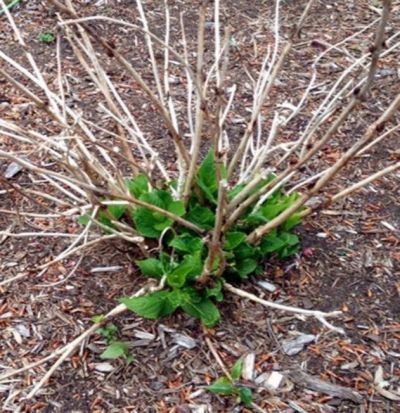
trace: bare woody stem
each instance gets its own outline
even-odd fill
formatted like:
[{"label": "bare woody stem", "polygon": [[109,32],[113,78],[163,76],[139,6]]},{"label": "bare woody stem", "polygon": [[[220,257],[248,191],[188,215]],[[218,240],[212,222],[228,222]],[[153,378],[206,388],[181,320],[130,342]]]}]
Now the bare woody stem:
[{"label": "bare woody stem", "polygon": [[[100,322],[95,323],[86,330],[71,342],[64,346],[59,348],[46,357],[21,368],[7,372],[0,376],[0,381],[8,378],[14,376],[41,365],[53,359],[59,357],[53,365],[42,378],[34,387],[28,395],[28,399],[33,398],[40,389],[50,378],[59,366],[71,355],[72,355],[84,340],[91,336],[101,326],[112,318],[126,311],[127,307],[123,304],[120,304],[106,314]],[[131,297],[138,297],[143,295],[161,290],[164,286],[165,281],[164,277],[157,286],[153,285],[148,285],[142,288]]]},{"label": "bare woody stem", "polygon": [[239,145],[232,158],[228,168],[228,178],[232,176],[238,162],[242,158],[257,121],[258,116],[274,84],[275,80],[279,73],[293,45],[296,38],[299,34],[310,9],[315,1],[316,0],[309,0],[300,18],[282,52],[272,72],[268,82],[255,108],[252,113],[251,119],[246,128]]},{"label": "bare woody stem", "polygon": [[400,162],[397,162],[375,173],[356,183],[332,196],[331,202],[336,202],[340,200],[363,187],[399,169],[400,169]]},{"label": "bare woody stem", "polygon": [[339,128],[346,120],[355,108],[359,102],[363,100],[369,91],[372,85],[377,68],[380,54],[383,48],[385,29],[389,19],[391,4],[391,0],[385,0],[381,19],[377,29],[374,45],[373,46],[372,57],[367,80],[361,90],[356,92],[351,100],[321,139],[295,164],[279,174],[268,184],[263,188],[252,195],[242,202],[239,207],[233,210],[234,205],[228,205],[228,209],[231,213],[226,225],[226,229],[230,227],[249,207],[253,205],[272,188],[277,186],[285,179],[291,175],[306,163],[336,134]]},{"label": "bare woody stem", "polygon": [[232,285],[228,283],[224,283],[224,289],[234,294],[260,304],[266,307],[274,309],[293,313],[305,316],[310,316],[314,317],[329,329],[345,335],[344,329],[334,326],[325,319],[327,318],[336,317],[343,313],[340,311],[324,312],[316,310],[308,310],[276,303],[270,301],[264,300],[257,296],[241,289],[237,288]]},{"label": "bare woody stem", "polygon": [[62,178],[67,181],[80,186],[80,187],[90,191],[97,195],[105,196],[110,199],[126,201],[140,207],[146,208],[154,212],[160,213],[161,215],[174,221],[179,224],[184,226],[200,234],[204,232],[204,230],[196,225],[168,211],[146,202],[140,200],[122,193],[103,189],[78,180],[37,166],[25,160],[4,151],[0,150],[0,158],[2,157],[10,159],[35,172],[45,175],[50,175]]},{"label": "bare woody stem", "polygon": [[309,191],[301,195],[301,196],[294,204],[268,223],[256,229],[246,238],[249,243],[256,243],[265,235],[273,229],[280,225],[307,202],[312,197],[318,193],[344,166],[356,156],[359,151],[363,149],[374,137],[377,131],[381,131],[385,124],[394,114],[400,108],[400,95],[398,95],[391,104],[375,123],[373,123],[367,130],[364,136],[345,153],[315,184]]},{"label": "bare woody stem", "polygon": [[[96,71],[92,72],[86,60],[78,47],[79,43],[76,36],[68,35],[68,28],[67,30],[67,37],[71,46],[73,49],[76,56],[89,75],[99,88],[103,95],[112,113],[122,119],[122,115],[119,110],[113,99],[106,81],[104,71],[99,63],[89,38],[84,30],[80,29],[80,34],[83,38],[86,44],[90,45],[90,50],[88,50],[93,65]],[[128,144],[123,126],[117,123],[118,134],[117,135],[123,149],[124,154],[134,174],[138,173],[137,163]]]},{"label": "bare woody stem", "polygon": [[196,280],[199,285],[205,285],[213,271],[215,261],[218,257],[221,259],[217,273],[221,273],[224,266],[222,250],[222,228],[223,222],[226,203],[226,196],[227,182],[221,179],[219,182],[218,195],[217,207],[216,214],[215,223],[208,249],[209,249],[203,272],[201,276]]},{"label": "bare woody stem", "polygon": [[319,210],[328,206],[335,202],[339,201],[362,188],[371,183],[399,169],[400,169],[400,161],[385,168],[346,188],[332,196],[326,196],[324,200],[323,200],[315,206],[306,208],[300,213],[300,217],[303,218],[311,214],[317,210]]},{"label": "bare woody stem", "polygon": [[195,134],[193,140],[192,152],[190,156],[190,160],[188,174],[184,186],[183,199],[185,203],[187,202],[190,194],[197,168],[197,163],[199,156],[202,137],[205,112],[205,104],[203,94],[203,75],[204,53],[205,14],[206,13],[205,6],[205,2],[202,2],[200,9],[199,17],[198,38],[197,57],[196,78],[198,86],[197,91],[195,126]]},{"label": "bare woody stem", "polygon": [[[174,142],[179,156],[185,161],[188,166],[190,162],[190,158],[181,136],[175,127],[168,111],[164,104],[150,88],[140,75],[126,59],[117,51],[115,47],[108,42],[96,31],[92,27],[86,23],[80,23],[81,25],[92,38],[98,43],[127,71],[138,84],[156,108],[162,117],[167,128]],[[47,0],[60,10],[72,16],[76,19],[80,17],[76,13],[56,0]]]}]

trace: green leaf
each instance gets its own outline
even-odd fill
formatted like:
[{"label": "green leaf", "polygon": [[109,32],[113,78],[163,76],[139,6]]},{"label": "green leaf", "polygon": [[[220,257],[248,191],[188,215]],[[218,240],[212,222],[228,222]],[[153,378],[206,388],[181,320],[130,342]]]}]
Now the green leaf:
[{"label": "green leaf", "polygon": [[167,205],[171,202],[173,201],[172,195],[166,191],[162,190],[153,190],[150,192],[143,193],[140,197],[140,200],[151,204],[156,206],[160,208],[166,209]]},{"label": "green leaf", "polygon": [[220,279],[216,280],[213,287],[212,288],[208,287],[206,287],[205,292],[205,296],[208,298],[214,298],[216,302],[221,302],[223,299],[222,287],[223,285],[222,281]]},{"label": "green leaf", "polygon": [[214,153],[213,148],[210,148],[209,152],[201,164],[198,171],[197,177],[197,181],[199,186],[202,190],[205,196],[208,200],[214,204],[216,204],[217,200],[217,196],[218,184],[216,176],[216,172],[214,158]]},{"label": "green leaf", "polygon": [[90,222],[90,216],[87,214],[83,214],[85,215],[81,215],[78,219],[78,223],[85,226]]},{"label": "green leaf", "polygon": [[149,210],[145,208],[137,208],[133,214],[133,218],[136,228],[140,234],[146,237],[151,238],[158,238],[161,234],[162,231],[154,228],[154,220],[153,213]]},{"label": "green leaf", "polygon": [[239,387],[238,392],[239,397],[241,402],[247,407],[249,407],[252,405],[253,399],[252,392],[250,388],[246,387]]},{"label": "green leaf", "polygon": [[231,266],[235,269],[241,278],[245,278],[256,270],[258,263],[259,258],[261,258],[260,249],[247,243],[242,243],[233,251],[234,255],[234,262],[230,261]]},{"label": "green leaf", "polygon": [[220,255],[216,255],[218,256],[215,256],[212,264],[211,271],[213,273],[217,272],[220,267],[221,260],[221,256]]},{"label": "green leaf", "polygon": [[105,226],[112,228],[114,228],[114,226],[111,222],[111,220],[106,212],[101,210],[102,211],[99,211],[97,218],[98,221]]},{"label": "green leaf", "polygon": [[175,269],[174,268],[173,272],[167,275],[167,283],[170,287],[174,288],[178,288],[178,289],[185,285],[187,273],[189,272],[185,269],[183,269],[179,267]]},{"label": "green leaf", "polygon": [[227,377],[222,377],[218,379],[211,385],[207,386],[207,389],[213,393],[221,395],[227,395],[227,396],[231,395],[235,393],[235,387]]},{"label": "green leaf", "polygon": [[263,255],[264,254],[271,253],[279,251],[280,249],[286,245],[286,244],[282,239],[275,235],[272,235],[272,237],[269,233],[266,237],[264,237],[260,244],[260,249]]},{"label": "green leaf", "polygon": [[120,302],[126,305],[128,309],[143,317],[151,319],[157,319],[171,314],[178,308],[179,304],[176,295],[169,291],[164,290],[152,293],[148,295],[140,297],[124,298],[120,299]]},{"label": "green leaf", "polygon": [[[137,229],[140,234],[150,238],[158,238],[165,229],[172,225],[173,221],[162,214],[157,212],[153,212],[146,208],[140,207],[135,210],[133,214],[133,219]],[[162,190],[156,190],[151,192],[145,193],[140,197],[140,200],[149,203],[167,211],[172,212],[180,216],[184,214],[184,209],[182,201],[174,201],[171,194],[169,192]]]},{"label": "green leaf", "polygon": [[200,275],[202,271],[203,265],[201,258],[199,254],[189,255],[185,256],[182,262],[167,275],[167,282],[171,287],[176,288],[181,288],[185,284],[188,277],[194,278],[196,276]]},{"label": "green leaf", "polygon": [[43,43],[49,44],[54,42],[55,41],[55,37],[54,33],[47,31],[48,32],[44,32],[39,35],[39,40]]},{"label": "green leaf", "polygon": [[[214,149],[211,147],[206,156],[201,164],[197,174],[197,184],[201,189],[206,199],[213,204],[217,204],[218,190],[218,186],[214,153]],[[225,179],[227,174],[226,169],[222,164],[221,171],[221,177]]]},{"label": "green leaf", "polygon": [[105,316],[103,315],[96,315],[91,318],[91,320],[95,323],[100,323],[105,320]]},{"label": "green leaf", "polygon": [[241,375],[243,361],[240,359],[238,360],[237,360],[231,369],[230,373],[233,380],[239,380],[239,379]]},{"label": "green leaf", "polygon": [[177,250],[177,251],[190,253],[201,252],[203,248],[203,242],[201,238],[188,234],[182,234],[184,235],[177,236],[170,241],[169,245]]},{"label": "green leaf", "polygon": [[183,201],[179,201],[173,201],[170,203],[169,203],[167,208],[169,212],[181,217],[182,216],[185,214],[185,207]]},{"label": "green leaf", "polygon": [[183,294],[181,290],[172,290],[174,291],[170,291],[168,296],[168,300],[171,305],[171,306],[175,307],[175,309],[179,307],[183,301],[184,294]]},{"label": "green leaf", "polygon": [[235,195],[237,195],[243,190],[246,185],[244,184],[238,184],[228,191],[228,199],[231,200],[237,196]]},{"label": "green leaf", "polygon": [[279,256],[279,258],[286,258],[293,255],[298,252],[299,248],[299,244],[296,244],[298,245],[284,247],[278,254]]},{"label": "green leaf", "polygon": [[248,224],[252,226],[258,226],[268,222],[268,219],[264,217],[264,216],[260,210],[256,211],[256,212],[249,215],[245,218],[245,224]]},{"label": "green leaf", "polygon": [[201,320],[203,324],[207,327],[211,327],[218,323],[220,319],[220,314],[217,307],[215,305],[210,299],[204,299],[199,302],[195,302],[191,300],[186,299],[181,305],[182,309],[188,314],[193,317]]},{"label": "green leaf", "polygon": [[169,219],[167,219],[163,217],[165,219],[161,222],[153,224],[155,229],[160,231],[160,233],[172,225],[173,221]]},{"label": "green leaf", "polygon": [[190,272],[188,274],[188,278],[192,279],[198,276],[202,273],[204,264],[203,260],[201,256],[201,252],[195,252],[194,254],[188,255],[184,258],[184,263],[190,268]]},{"label": "green leaf", "polygon": [[111,323],[108,323],[107,325],[96,330],[96,332],[104,337],[108,342],[109,343],[115,340],[118,334],[118,328],[115,324]]},{"label": "green leaf", "polygon": [[132,363],[134,360],[135,359],[133,355],[132,354],[128,354],[127,356],[126,354],[125,360],[128,365]]},{"label": "green leaf", "polygon": [[107,208],[109,212],[115,219],[115,220],[119,220],[125,213],[128,207],[127,205],[109,205]]},{"label": "green leaf", "polygon": [[106,349],[100,356],[101,359],[115,359],[126,354],[129,350],[128,343],[124,342],[116,341],[112,343],[106,348]]},{"label": "green leaf", "polygon": [[271,197],[266,200],[260,209],[264,217],[270,220],[274,219],[277,216],[282,212],[291,206],[299,197],[299,193],[294,193],[288,196],[284,195],[281,191],[276,191]]},{"label": "green leaf", "polygon": [[224,250],[232,250],[234,249],[242,243],[246,238],[246,234],[243,232],[228,232],[225,237]]},{"label": "green leaf", "polygon": [[214,228],[215,215],[211,209],[204,207],[200,205],[195,205],[189,212],[186,217],[187,220],[193,223],[206,230]]},{"label": "green leaf", "polygon": [[286,232],[284,232],[280,234],[279,237],[286,245],[291,246],[297,245],[299,243],[299,239],[297,235],[288,233]]},{"label": "green leaf", "polygon": [[240,260],[248,258],[255,258],[257,257],[259,252],[258,248],[247,243],[242,243],[236,248],[235,248],[234,252],[236,260]]},{"label": "green leaf", "polygon": [[276,217],[277,216],[286,209],[287,209],[287,205],[284,203],[279,203],[275,204],[275,203],[268,204],[267,200],[267,204],[261,207],[260,210],[261,211],[263,216],[269,221]]},{"label": "green leaf", "polygon": [[166,253],[165,252],[161,252],[160,255],[160,260],[162,267],[163,273],[165,274],[169,272],[172,268],[172,260],[170,256]]},{"label": "green leaf", "polygon": [[186,287],[181,290],[183,294],[183,303],[190,301],[190,302],[199,303],[204,299],[204,297],[201,290],[197,289],[194,287]]},{"label": "green leaf", "polygon": [[132,196],[136,198],[140,198],[141,196],[149,191],[149,181],[148,179],[145,175],[141,174],[139,175],[126,181],[126,185],[128,189]]},{"label": "green leaf", "polygon": [[136,261],[136,263],[141,270],[143,274],[143,275],[156,278],[161,278],[163,274],[164,273],[162,264],[160,260],[153,258],[148,258],[150,259],[140,260]]},{"label": "green leaf", "polygon": [[301,215],[299,212],[297,212],[292,215],[284,222],[280,228],[284,230],[284,231],[288,231],[292,229],[294,227],[301,223],[302,220]]},{"label": "green leaf", "polygon": [[236,268],[241,278],[246,278],[247,276],[255,271],[258,265],[258,261],[256,259],[252,258],[247,258],[242,260],[238,260],[236,263]]}]

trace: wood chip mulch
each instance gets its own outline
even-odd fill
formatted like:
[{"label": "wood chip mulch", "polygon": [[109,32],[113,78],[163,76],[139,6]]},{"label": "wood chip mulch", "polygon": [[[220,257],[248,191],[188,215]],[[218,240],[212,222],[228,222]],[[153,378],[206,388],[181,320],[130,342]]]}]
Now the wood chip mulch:
[{"label": "wood chip mulch", "polygon": [[[212,395],[203,388],[223,374],[205,342],[204,334],[208,335],[228,369],[240,357],[245,357],[252,379],[242,383],[253,389],[255,404],[265,412],[304,413],[319,412],[400,413],[400,174],[385,178],[317,217],[310,217],[299,231],[303,249],[294,259],[266,264],[264,278],[274,287],[272,292],[259,285],[260,277],[244,284],[244,288],[266,298],[309,309],[343,310],[344,316],[332,321],[346,329],[344,336],[329,331],[314,320],[269,310],[229,295],[221,306],[223,321],[214,329],[204,332],[199,323],[181,314],[155,322],[125,314],[115,320],[121,340],[129,342],[135,359],[129,366],[122,359],[104,363],[99,357],[107,343],[97,334],[57,371],[35,399],[25,400],[27,389],[41,378],[49,366],[45,365],[0,383],[1,412],[177,412],[246,412],[258,410],[238,406],[233,398]],[[67,239],[6,237],[0,240],[0,282],[16,276],[14,282],[0,286],[0,372],[38,360],[74,338],[91,324],[91,317],[106,312],[115,306],[119,297],[133,293],[145,282],[134,265],[136,250],[117,240],[87,250],[75,274],[65,281],[53,286],[46,286],[63,280],[77,263],[79,256],[69,257],[40,276],[39,266],[53,258],[69,244]],[[302,91],[295,86],[309,79],[309,64],[324,42],[335,43],[378,17],[374,7],[380,2],[366,1],[327,0],[318,2],[304,30],[307,36],[292,52],[281,80],[274,91],[284,100]],[[265,42],[271,39],[270,1],[237,0],[223,3],[223,19],[233,26],[236,45],[232,70],[245,64],[250,71],[258,68],[249,27],[265,35]],[[326,150],[328,164],[336,159],[343,145],[356,138],[400,88],[399,52],[384,60],[378,72],[379,88],[373,89],[373,98],[340,130],[339,139]],[[27,37],[38,61],[50,76],[55,65],[54,48],[39,42],[40,32],[55,30],[54,12],[44,1],[23,1],[11,11]],[[0,116],[52,129],[35,109],[26,105],[26,99],[0,79]],[[11,229],[15,232],[43,230],[77,233],[80,228],[75,221],[64,219],[51,220],[0,213],[0,230]],[[400,140],[398,134],[375,149],[371,156],[362,158],[351,172],[360,180],[399,154]],[[102,14],[136,22],[138,14],[131,0],[105,2],[81,1],[75,6],[83,15]],[[33,212],[47,212],[52,205],[43,199],[39,205],[6,186],[0,180],[0,209],[14,210],[19,208]],[[80,79],[75,87],[83,93],[74,103],[85,106],[93,121],[99,117],[95,95],[85,96],[86,79]],[[196,1],[170,0],[173,19],[184,10],[188,22],[196,23]],[[149,11],[150,26],[162,34],[162,2],[143,1]],[[124,39],[118,29],[107,26],[109,36],[115,36],[126,53],[141,65],[140,50],[132,50],[131,39]],[[283,26],[287,29],[305,2],[282,1]],[[9,53],[16,55],[4,17],[0,15],[0,47]],[[304,335],[314,335],[313,339],[295,354],[287,355],[284,344]],[[24,169],[6,184],[33,188],[34,179]],[[132,84],[111,65],[112,76],[126,92],[129,100]],[[72,82],[80,75],[66,48],[64,66]],[[166,157],[170,151],[163,141],[164,131],[154,123],[153,137]],[[390,29],[392,35],[400,26],[400,6],[394,1],[395,10]],[[272,390],[267,382],[273,372],[282,374],[282,383]],[[370,45],[371,37],[368,31],[354,47],[362,51]],[[138,114],[144,124],[152,116],[147,107],[138,107]],[[195,24],[189,25],[187,36],[191,42],[196,38]],[[342,55],[338,54],[334,65],[325,68],[327,74],[341,64]],[[12,141],[0,135],[0,147],[11,147]],[[334,185],[343,186],[351,176],[345,173]],[[116,271],[100,272],[92,269],[116,266]],[[8,164],[4,161],[0,166],[0,174],[4,174]],[[246,86],[243,82],[239,85],[246,101]],[[265,51],[264,42],[258,41],[260,52]],[[43,190],[45,184],[38,182],[35,189]]]}]

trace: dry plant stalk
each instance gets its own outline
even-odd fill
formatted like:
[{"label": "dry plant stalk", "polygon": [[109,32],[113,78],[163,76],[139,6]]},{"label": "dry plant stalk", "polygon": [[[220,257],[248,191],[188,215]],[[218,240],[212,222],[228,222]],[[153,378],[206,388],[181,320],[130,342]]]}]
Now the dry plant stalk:
[{"label": "dry plant stalk", "polygon": [[[399,162],[388,164],[385,168],[333,193],[329,184],[351,162],[397,131],[399,126],[385,129],[400,105],[399,94],[364,134],[327,169],[307,175],[301,174],[317,154],[323,158],[325,146],[336,138],[339,128],[347,122],[363,100],[368,100],[380,58],[398,50],[400,31],[386,39],[385,31],[391,11],[391,0],[383,0],[381,16],[377,24],[375,40],[370,53],[356,59],[346,44],[374,25],[368,25],[336,45],[331,45],[315,59],[309,83],[298,103],[274,101],[270,94],[316,0],[309,0],[286,42],[282,36],[279,16],[280,0],[275,1],[274,46],[268,48],[258,73],[254,75],[252,107],[238,143],[232,137],[232,116],[237,98],[237,79],[229,74],[230,27],[223,27],[220,18],[220,1],[215,1],[214,18],[213,63],[205,66],[206,40],[206,0],[200,8],[195,65],[191,64],[190,47],[185,32],[185,19],[181,16],[182,47],[176,50],[170,40],[171,22],[168,4],[165,0],[165,36],[162,40],[152,32],[141,0],[136,1],[141,21],[133,23],[102,16],[81,17],[70,1],[48,0],[57,12],[60,28],[82,70],[89,76],[101,101],[99,108],[107,119],[106,124],[96,124],[67,103],[66,96],[72,87],[63,69],[60,35],[57,40],[57,86],[47,83],[4,1],[0,0],[0,5],[30,66],[26,67],[0,49],[0,75],[49,119],[55,131],[52,136],[0,118],[0,136],[31,149],[23,152],[0,149],[0,158],[16,162],[48,183],[52,193],[36,193],[28,188],[20,188],[28,197],[38,196],[55,201],[56,210],[39,216],[51,219],[59,216],[70,217],[90,212],[90,223],[59,256],[44,266],[42,270],[96,243],[117,237],[136,244],[147,255],[145,240],[133,226],[114,220],[111,234],[101,237],[91,230],[102,225],[96,213],[110,205],[127,205],[132,211],[139,207],[146,208],[202,236],[208,247],[208,256],[199,280],[205,285],[211,277],[221,275],[225,264],[222,252],[225,236],[249,208],[256,212],[280,187],[289,192],[300,189],[300,196],[294,203],[271,220],[255,229],[247,238],[247,242],[254,245],[298,211],[303,217],[315,211],[308,203],[319,196],[318,208],[340,200],[372,182],[398,169]],[[168,184],[176,180],[174,198],[187,204],[192,192],[201,192],[195,180],[204,148],[210,140],[213,153],[213,166],[217,179],[216,219],[210,232],[175,213],[137,198],[126,190],[127,169],[131,175],[144,174],[154,186],[159,179]],[[176,169],[171,170],[132,109],[119,86],[108,73],[99,55],[99,49],[112,59],[112,63],[128,76],[139,90],[137,97],[146,101],[156,114],[175,150]],[[147,49],[151,80],[146,77],[95,27],[98,22],[125,27],[141,36]],[[332,50],[344,52],[351,63],[337,78],[331,79],[317,108],[311,115],[308,104],[313,98],[311,91],[316,87],[320,62],[327,58]],[[226,283],[225,289],[240,296],[274,308],[315,317],[331,330],[343,332],[326,321],[326,317],[337,316],[339,312],[325,313],[275,305]],[[71,344],[43,360],[47,361],[60,354],[60,359],[29,395],[34,395],[59,365],[77,347]],[[175,103],[174,94],[176,88],[171,76],[171,65],[180,70],[180,84],[186,98],[183,110]],[[307,116],[308,122],[295,141],[285,140],[285,133],[299,115]],[[61,233],[16,233],[1,231],[0,236],[68,236]],[[230,200],[227,193],[238,184],[243,186]],[[58,167],[41,165],[44,158],[52,160]],[[266,184],[260,185],[274,170],[276,175]],[[27,370],[23,368],[0,377],[4,378]],[[160,65],[156,52],[161,50],[163,58]],[[268,105],[270,119],[263,114]],[[355,71],[361,72],[361,77],[354,79]],[[21,216],[33,213],[20,211]],[[85,338],[95,330],[91,327]],[[40,365],[34,362],[29,368]]]}]

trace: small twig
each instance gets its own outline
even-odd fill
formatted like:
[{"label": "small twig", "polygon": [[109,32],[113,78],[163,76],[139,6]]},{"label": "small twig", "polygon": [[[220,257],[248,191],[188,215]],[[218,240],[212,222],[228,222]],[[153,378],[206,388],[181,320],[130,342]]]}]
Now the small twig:
[{"label": "small twig", "polygon": [[306,316],[311,316],[315,318],[331,330],[337,332],[341,334],[345,334],[345,332],[342,328],[336,327],[329,323],[326,318],[332,317],[336,317],[342,314],[342,311],[323,312],[316,310],[308,310],[276,303],[261,299],[255,295],[247,292],[241,289],[235,287],[228,283],[225,283],[223,288],[239,296],[261,304],[266,307],[273,308],[278,310],[285,311]]},{"label": "small twig", "polygon": [[15,281],[24,277],[28,275],[28,273],[22,273],[24,274],[19,274],[15,276],[4,280],[0,282],[0,287],[1,287]]},{"label": "small twig", "polygon": [[355,191],[376,180],[386,175],[395,171],[400,168],[400,162],[391,165],[362,180],[343,190],[338,193],[332,197],[332,202],[337,201],[347,196]]},{"label": "small twig", "polygon": [[252,402],[251,405],[252,408],[261,413],[268,413],[268,411],[267,411],[256,404],[257,403]]},{"label": "small twig", "polygon": [[93,245],[106,240],[106,241],[117,238],[117,234],[109,234],[101,237],[97,237],[94,239],[85,243],[74,248],[70,249],[64,251],[52,260],[49,262],[38,267],[39,269],[43,269],[47,268],[56,263],[67,258],[67,257]]},{"label": "small twig", "polygon": [[80,234],[59,233],[55,232],[31,232],[13,233],[6,231],[0,231],[0,235],[3,236],[19,238],[34,237],[55,237],[62,238],[60,237],[67,238],[75,238],[80,236]]},{"label": "small twig", "polygon": [[[20,3],[21,0],[12,0],[10,3],[5,5],[5,9],[6,7],[9,11],[10,10],[19,3]],[[6,12],[5,11],[4,9],[0,9],[0,15]]]},{"label": "small twig", "polygon": [[196,89],[196,106],[195,113],[194,136],[192,141],[192,145],[188,170],[183,192],[182,197],[185,203],[188,201],[191,189],[192,189],[197,168],[197,162],[199,157],[201,144],[203,139],[203,130],[205,114],[205,106],[203,94],[203,76],[204,54],[204,46],[205,24],[206,15],[205,4],[203,1],[200,8],[199,16],[198,41],[197,52],[196,81],[202,87]]},{"label": "small twig", "polygon": [[238,162],[245,153],[245,150],[251,137],[259,115],[263,106],[268,98],[271,91],[274,85],[274,83],[293,45],[301,30],[305,20],[315,0],[309,0],[307,3],[299,20],[295,26],[293,32],[290,37],[281,54],[276,62],[273,66],[273,68],[268,78],[268,82],[258,94],[256,104],[252,111],[251,118],[241,139],[239,146],[233,155],[230,163],[228,167],[228,177],[231,177],[233,172],[235,169]]},{"label": "small twig", "polygon": [[[0,376],[0,381],[19,374],[45,363],[57,357],[58,359],[42,378],[34,387],[28,395],[27,399],[33,398],[54,373],[60,364],[78,348],[82,342],[95,332],[100,327],[114,317],[126,311],[127,307],[123,304],[120,304],[105,315],[102,321],[95,323],[71,342],[64,346],[55,350],[49,355],[44,358],[21,368],[7,372]],[[143,296],[145,294],[155,292],[164,288],[165,276],[157,286],[151,285],[147,285],[142,288],[133,295],[131,297]]]},{"label": "small twig", "polygon": [[81,255],[78,259],[78,260],[70,272],[62,279],[58,281],[52,283],[44,284],[38,284],[38,287],[48,288],[57,286],[62,284],[68,281],[75,273],[83,261],[84,255]]},{"label": "small twig", "polygon": [[386,122],[391,119],[400,107],[400,94],[395,97],[395,98],[380,117],[372,124],[368,128],[363,137],[359,140],[338,159],[315,184],[311,189],[300,196],[299,199],[283,212],[266,224],[261,226],[256,229],[246,238],[249,243],[254,243],[258,241],[269,232],[280,225],[294,213],[300,209],[306,202],[318,193],[347,165],[347,163],[354,159],[361,150],[372,141],[377,131],[382,130]]},{"label": "small twig", "polygon": [[198,233],[202,233],[205,231],[198,226],[177,215],[155,205],[142,201],[131,196],[104,190],[91,184],[76,179],[44,168],[39,167],[19,157],[4,151],[0,150],[0,157],[8,158],[37,173],[45,175],[47,174],[57,178],[61,178],[68,182],[75,184],[100,195],[103,195],[112,199],[120,199],[151,210],[160,214]]},{"label": "small twig", "polygon": [[223,362],[213,344],[209,337],[205,336],[205,341],[215,359],[223,372],[224,372],[225,376],[232,380],[230,373]]}]

